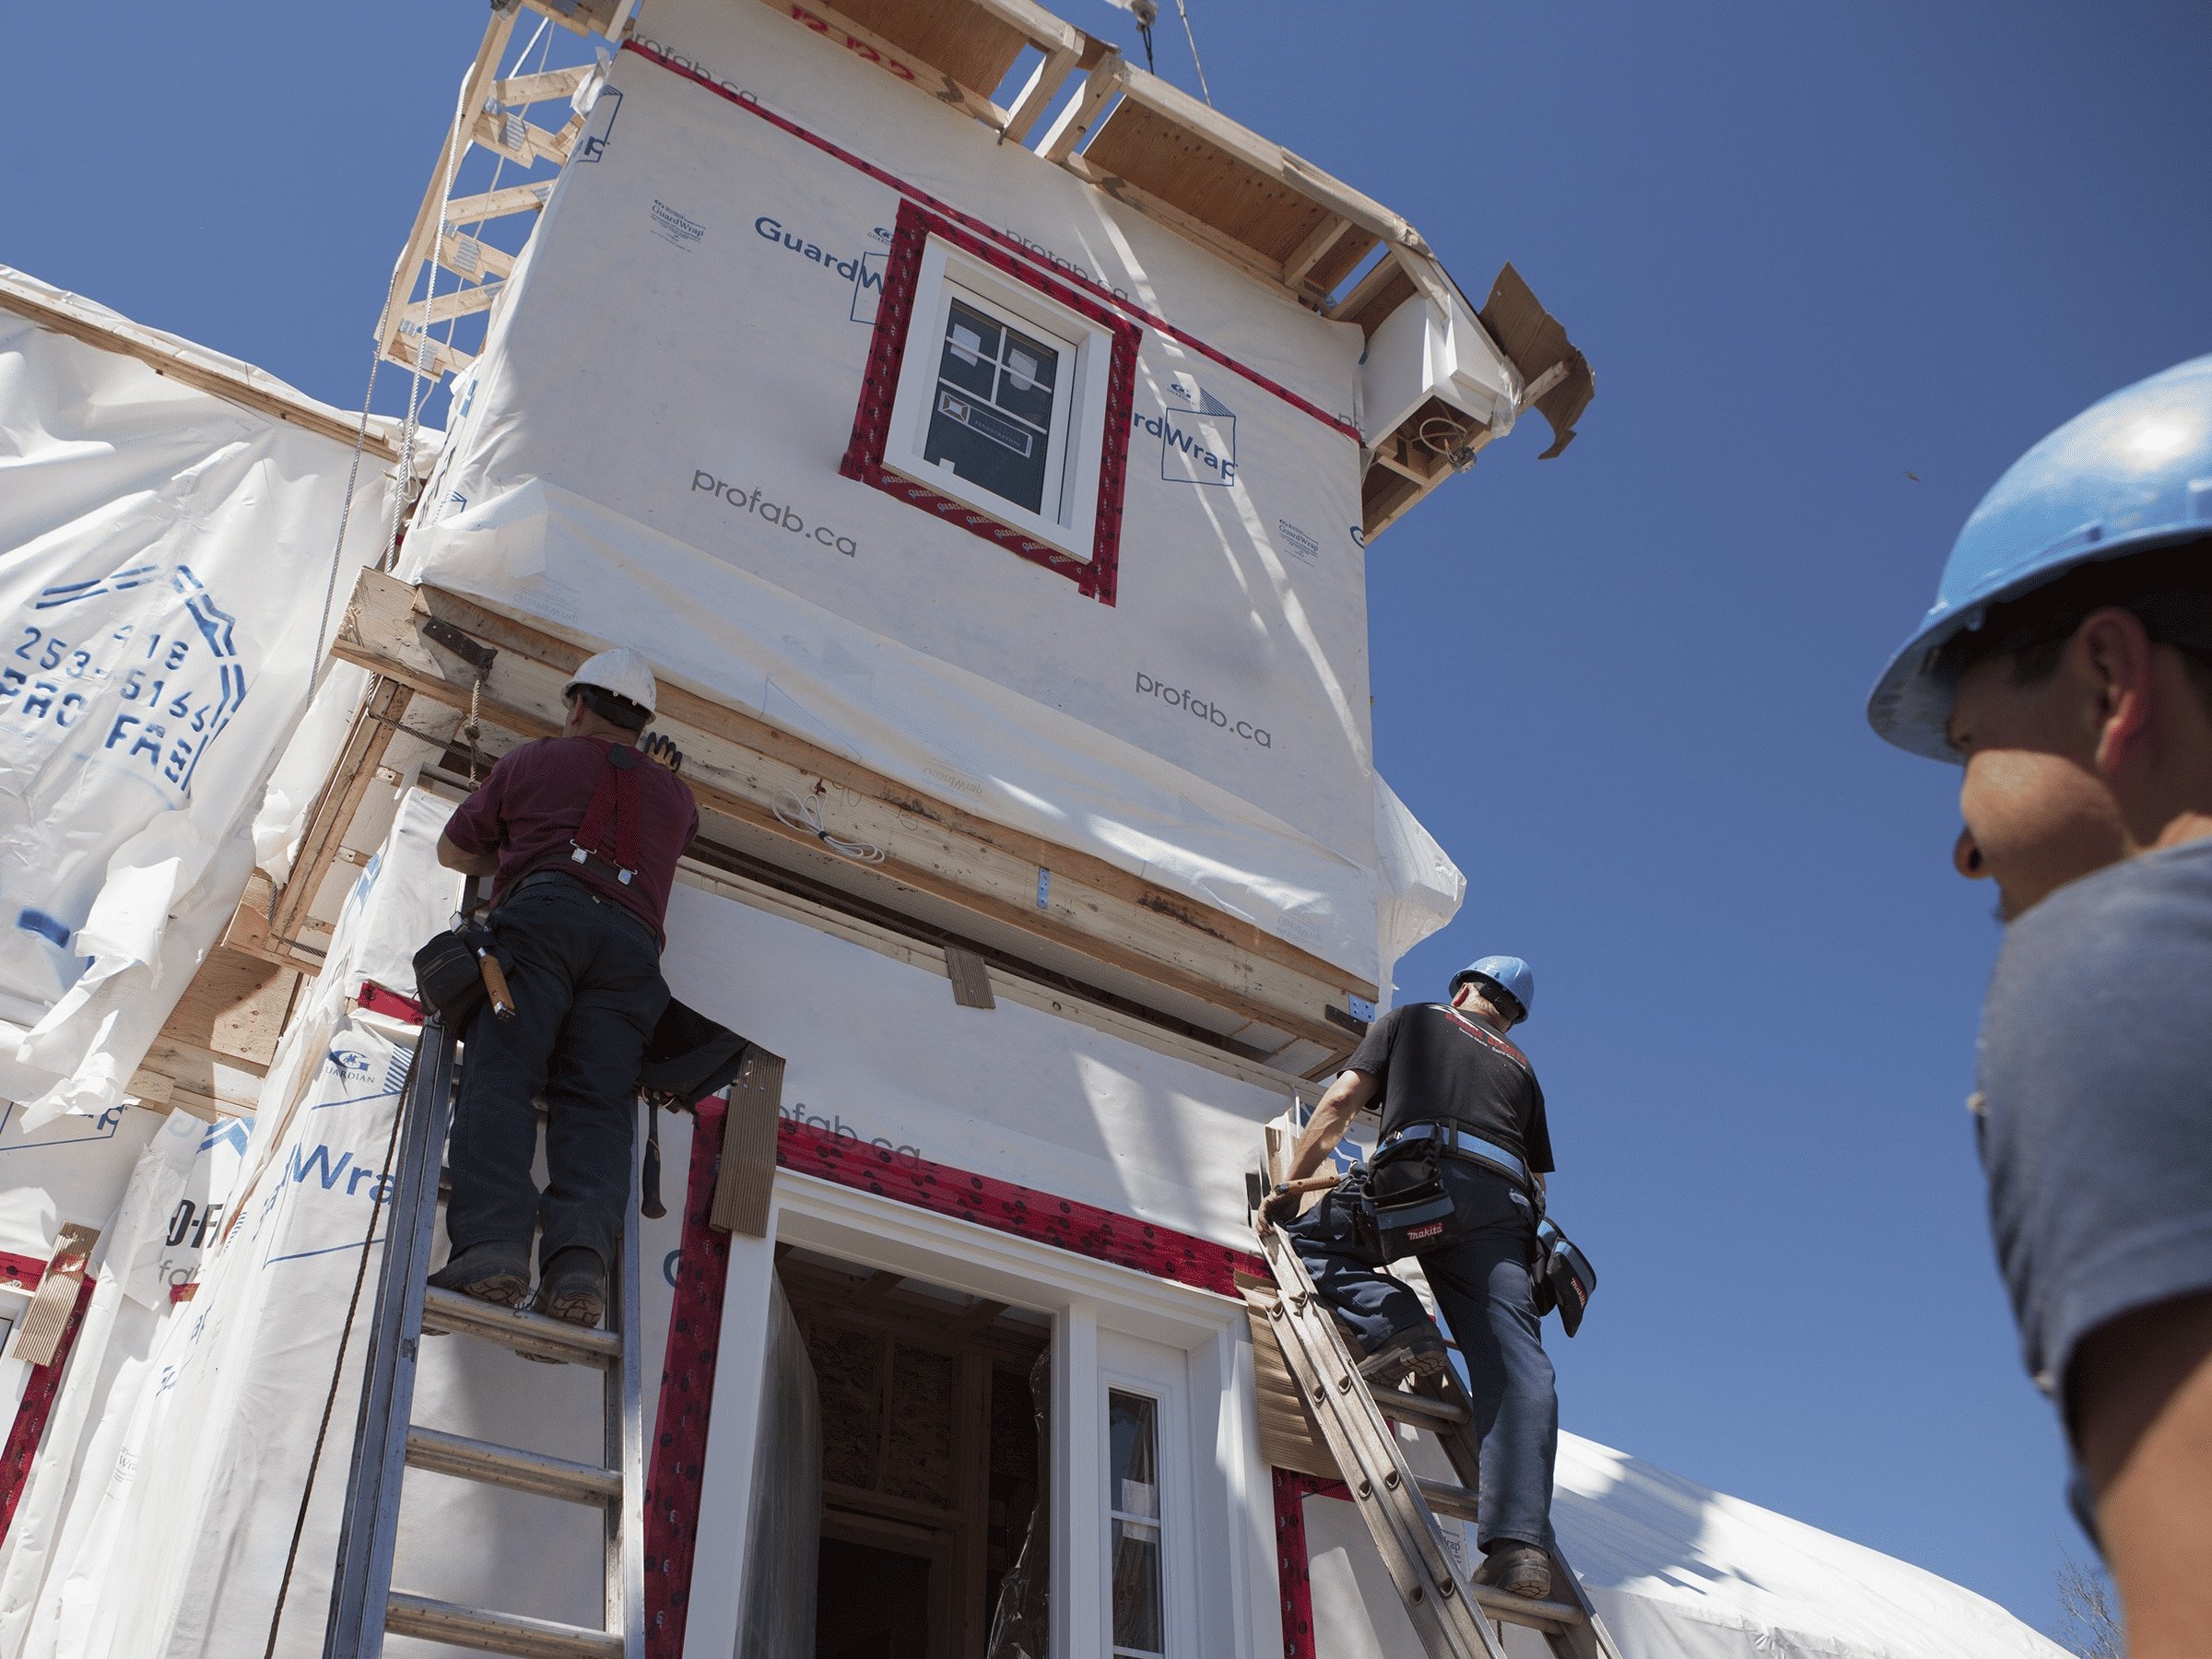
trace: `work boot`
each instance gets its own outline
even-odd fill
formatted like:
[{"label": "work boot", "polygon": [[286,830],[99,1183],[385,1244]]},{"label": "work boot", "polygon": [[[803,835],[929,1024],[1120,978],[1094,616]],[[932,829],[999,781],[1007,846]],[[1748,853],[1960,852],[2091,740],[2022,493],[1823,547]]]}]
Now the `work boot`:
[{"label": "work boot", "polygon": [[606,1304],[607,1282],[606,1268],[595,1252],[586,1247],[569,1247],[557,1252],[545,1265],[532,1311],[594,1329],[601,1324]]},{"label": "work boot", "polygon": [[1441,1374],[1448,1367],[1447,1348],[1433,1328],[1426,1324],[1394,1332],[1359,1362],[1359,1369],[1363,1378],[1390,1387],[1409,1375],[1417,1382]]},{"label": "work boot", "polygon": [[529,1253],[527,1245],[505,1241],[490,1241],[471,1245],[453,1254],[444,1267],[430,1275],[427,1283],[435,1288],[457,1291],[468,1297],[509,1308],[519,1306],[527,1295],[529,1285]]},{"label": "work boot", "polygon": [[1533,1600],[1548,1599],[1552,1585],[1551,1565],[1547,1550],[1517,1539],[1497,1539],[1486,1547],[1486,1559],[1475,1574],[1475,1583]]}]

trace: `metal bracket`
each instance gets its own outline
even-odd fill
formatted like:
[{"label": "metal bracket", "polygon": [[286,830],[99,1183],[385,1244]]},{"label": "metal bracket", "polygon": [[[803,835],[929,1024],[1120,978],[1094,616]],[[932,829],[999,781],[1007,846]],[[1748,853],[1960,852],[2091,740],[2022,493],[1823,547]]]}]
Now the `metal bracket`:
[{"label": "metal bracket", "polygon": [[431,617],[419,623],[419,631],[430,641],[461,659],[472,668],[479,680],[487,678],[499,653],[497,648],[485,645],[441,618]]}]

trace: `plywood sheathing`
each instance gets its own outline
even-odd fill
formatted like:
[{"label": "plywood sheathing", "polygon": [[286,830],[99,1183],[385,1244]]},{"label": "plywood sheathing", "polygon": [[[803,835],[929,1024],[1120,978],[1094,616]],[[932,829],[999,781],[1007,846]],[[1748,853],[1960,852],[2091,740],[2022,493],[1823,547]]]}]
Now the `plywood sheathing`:
[{"label": "plywood sheathing", "polygon": [[[919,58],[967,88],[988,97],[1006,76],[1030,41],[1024,32],[971,0],[842,0],[836,11],[911,55]],[[818,7],[785,5],[779,8],[796,12]]]}]

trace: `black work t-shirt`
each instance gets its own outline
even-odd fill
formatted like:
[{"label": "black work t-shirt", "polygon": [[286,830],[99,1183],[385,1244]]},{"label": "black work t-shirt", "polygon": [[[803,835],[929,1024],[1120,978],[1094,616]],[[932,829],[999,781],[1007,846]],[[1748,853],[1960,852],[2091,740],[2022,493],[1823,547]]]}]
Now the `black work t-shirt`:
[{"label": "black work t-shirt", "polygon": [[1555,1170],[1542,1091],[1526,1059],[1513,1044],[1444,1004],[1407,1004],[1380,1016],[1346,1064],[1347,1068],[1373,1077],[1379,1085],[1382,1132],[1387,1135],[1416,1122],[1450,1122],[1518,1155],[1535,1171],[1547,1173]]}]

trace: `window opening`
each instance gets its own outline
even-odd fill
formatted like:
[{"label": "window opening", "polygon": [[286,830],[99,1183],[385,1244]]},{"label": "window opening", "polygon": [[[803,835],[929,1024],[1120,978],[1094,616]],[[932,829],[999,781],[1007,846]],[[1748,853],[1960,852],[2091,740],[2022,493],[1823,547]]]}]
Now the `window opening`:
[{"label": "window opening", "polygon": [[1075,582],[1083,595],[1115,604],[1120,528],[1140,328],[1088,295],[910,202],[900,206],[852,434],[838,470]]},{"label": "window opening", "polygon": [[1116,1389],[1109,1392],[1109,1545],[1112,1594],[1112,1650],[1116,1659],[1165,1659],[1161,1559],[1161,1513],[1158,1451],[1158,1402],[1150,1397]]},{"label": "window opening", "polygon": [[1012,325],[976,299],[954,290],[947,303],[936,382],[922,457],[1034,513],[1059,513],[1062,465],[1067,434],[1065,367],[1076,348],[1065,341],[1051,343]]}]

